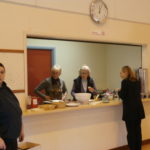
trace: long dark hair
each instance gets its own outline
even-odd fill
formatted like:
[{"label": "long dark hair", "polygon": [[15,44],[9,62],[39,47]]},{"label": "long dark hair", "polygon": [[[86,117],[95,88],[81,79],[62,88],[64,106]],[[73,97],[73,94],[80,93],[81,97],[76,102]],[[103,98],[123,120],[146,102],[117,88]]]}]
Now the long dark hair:
[{"label": "long dark hair", "polygon": [[137,78],[134,71],[130,68],[132,67],[127,66],[123,66],[125,67],[122,67],[122,71],[125,72],[127,72],[128,76],[127,78],[131,81],[137,81]]},{"label": "long dark hair", "polygon": [[0,67],[4,68],[5,71],[5,68],[3,64],[1,63],[0,62]]}]

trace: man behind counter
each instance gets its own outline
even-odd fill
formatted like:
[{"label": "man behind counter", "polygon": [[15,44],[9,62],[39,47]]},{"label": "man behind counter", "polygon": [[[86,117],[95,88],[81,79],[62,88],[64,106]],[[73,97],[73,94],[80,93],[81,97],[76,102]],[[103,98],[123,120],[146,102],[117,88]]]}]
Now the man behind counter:
[{"label": "man behind counter", "polygon": [[[51,77],[49,77],[44,80],[36,87],[35,92],[35,93],[43,99],[46,100],[54,100],[56,99],[61,100],[65,100],[65,99],[67,95],[67,89],[65,83],[62,79],[59,78],[61,74],[62,70],[60,66],[56,65],[52,67],[51,72]],[[45,94],[44,94],[40,91],[44,90],[45,92]]]}]

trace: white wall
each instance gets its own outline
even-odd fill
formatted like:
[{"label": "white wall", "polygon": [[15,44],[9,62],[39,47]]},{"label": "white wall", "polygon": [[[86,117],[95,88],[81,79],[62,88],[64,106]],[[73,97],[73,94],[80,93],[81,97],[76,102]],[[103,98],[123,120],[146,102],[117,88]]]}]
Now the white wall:
[{"label": "white wall", "polygon": [[[103,1],[107,4],[109,11],[109,18],[125,20],[138,22],[145,23],[150,23],[150,12],[149,14],[150,6],[150,1],[148,0],[105,0]],[[89,8],[92,1],[93,0],[29,0],[4,0],[7,2],[13,2],[21,4],[25,4],[30,5],[36,7],[41,7],[45,8],[54,9],[60,10],[73,12],[78,13],[82,13],[88,15],[89,15]]]},{"label": "white wall", "polygon": [[110,88],[111,89],[115,89],[120,88],[120,83],[121,81],[120,76],[119,72],[120,74],[121,67],[128,65],[136,71],[138,68],[142,66],[142,59],[141,52],[142,54],[141,48],[140,46],[136,46],[118,45],[107,45],[106,50],[106,71],[106,86]]},{"label": "white wall", "polygon": [[[5,67],[7,71],[7,73],[5,79],[5,80],[9,85],[12,90],[17,90],[19,89],[24,90],[25,88],[25,81],[24,83],[25,74],[21,73],[24,72],[25,68],[24,67],[24,53],[7,53],[9,52],[5,53],[1,52],[0,55],[0,63],[1,61],[4,65],[5,63]],[[16,76],[17,78],[19,80],[16,80]]]}]

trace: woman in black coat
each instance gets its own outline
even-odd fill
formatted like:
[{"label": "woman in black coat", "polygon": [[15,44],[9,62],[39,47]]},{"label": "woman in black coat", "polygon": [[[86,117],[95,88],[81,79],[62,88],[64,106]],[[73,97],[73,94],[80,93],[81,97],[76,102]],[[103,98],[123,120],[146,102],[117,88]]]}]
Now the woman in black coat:
[{"label": "woman in black coat", "polygon": [[22,112],[18,101],[16,97],[4,81],[5,73],[5,69],[4,65],[0,63],[0,150],[17,150],[17,139],[19,136],[19,140],[22,141],[24,137],[22,121]]},{"label": "woman in black coat", "polygon": [[84,65],[84,67],[83,65],[79,71],[79,78],[78,76],[75,80],[74,78],[74,81],[71,93],[75,101],[75,93],[91,93],[91,97],[93,100],[94,95],[98,94],[97,93],[97,91],[95,83],[93,79],[93,78],[90,77],[90,68],[88,66]]},{"label": "woman in black coat", "polygon": [[141,124],[141,120],[146,117],[145,116],[143,105],[141,99],[141,86],[140,82],[136,77],[132,70],[129,66],[124,66],[121,71],[120,75],[123,80],[122,81],[121,86],[121,90],[118,92],[119,96],[123,101],[123,118],[121,118],[125,121],[127,132],[127,139],[130,150],[141,150],[142,141]]}]

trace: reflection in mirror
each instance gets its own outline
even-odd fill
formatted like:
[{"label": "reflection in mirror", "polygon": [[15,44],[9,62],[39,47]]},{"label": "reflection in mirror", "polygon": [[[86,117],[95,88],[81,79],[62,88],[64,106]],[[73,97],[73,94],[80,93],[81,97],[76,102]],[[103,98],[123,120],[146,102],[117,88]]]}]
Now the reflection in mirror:
[{"label": "reflection in mirror", "polygon": [[[47,49],[52,50],[53,55],[52,56],[52,60],[48,60],[48,61],[52,61],[52,63],[61,65],[62,69],[62,73],[61,77],[65,82],[68,90],[69,96],[70,97],[71,97],[70,92],[72,88],[73,82],[73,81],[79,74],[79,70],[81,66],[85,64],[89,66],[91,70],[91,74],[92,78],[94,78],[97,88],[98,89],[104,89],[108,88],[114,90],[112,89],[116,89],[120,88],[120,82],[121,80],[119,74],[120,74],[120,70],[122,66],[127,65],[131,66],[133,69],[137,69],[142,66],[142,47],[138,45],[123,45],[119,44],[101,43],[92,42],[78,41],[56,40],[50,39],[46,39],[28,38],[27,41],[27,47],[31,49]],[[42,60],[40,58],[37,62],[37,64],[41,63]],[[35,71],[35,79],[38,78],[38,73],[37,75]],[[44,68],[39,68],[42,73],[43,69]],[[45,69],[50,70],[51,65],[49,68]]]}]

